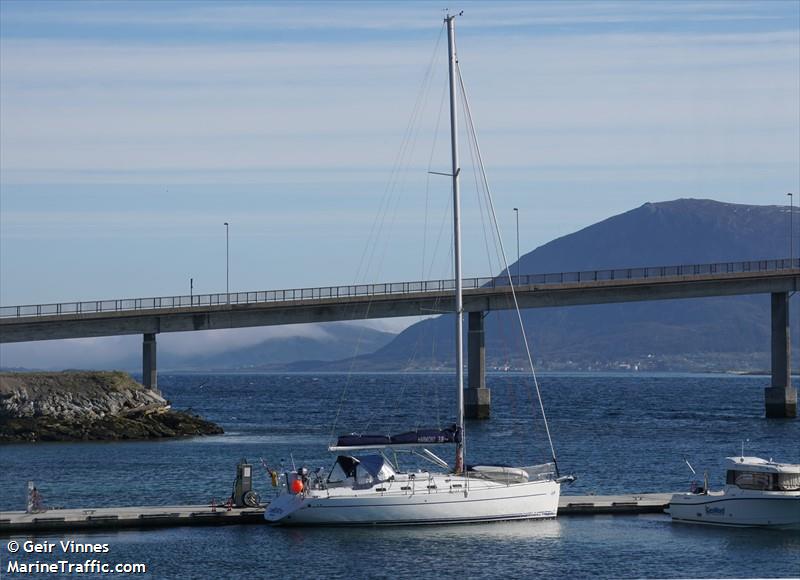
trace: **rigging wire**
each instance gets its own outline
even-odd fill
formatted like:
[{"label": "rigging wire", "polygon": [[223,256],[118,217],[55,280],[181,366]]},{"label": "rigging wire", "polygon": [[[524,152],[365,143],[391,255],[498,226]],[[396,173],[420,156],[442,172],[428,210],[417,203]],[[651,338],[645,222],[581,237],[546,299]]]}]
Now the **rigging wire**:
[{"label": "rigging wire", "polygon": [[487,198],[493,223],[496,230],[503,263],[508,279],[517,316],[519,322],[528,363],[530,368],[550,448],[557,477],[559,473],[557,459],[541,395],[541,391],[536,373],[532,355],[522,318],[514,285],[501,236],[488,180],[483,162],[465,87],[458,62],[456,62],[456,70],[467,115],[467,121],[468,131],[475,144],[481,174],[485,189],[488,194]]},{"label": "rigging wire", "polygon": [[[427,254],[427,247],[428,225],[430,210],[431,174],[444,107],[446,101],[448,84],[444,81],[439,103],[434,132],[434,138],[432,143],[428,160],[425,187],[425,203],[421,273],[421,280],[426,280],[430,278],[430,274],[425,274],[426,269],[425,258]],[[421,342],[426,337],[421,334],[417,337],[405,366],[410,367],[420,352]],[[435,245],[429,272],[433,269],[435,257],[446,221],[447,214],[445,212],[441,223]],[[436,426],[441,427],[439,401],[438,382],[434,381],[433,387],[437,418]],[[395,395],[393,404],[387,405],[393,409],[399,408],[398,404],[405,394],[407,384],[402,384],[399,392]],[[379,410],[377,407],[373,407],[372,412],[363,429],[369,429]],[[421,128],[419,123],[413,136],[415,142]],[[432,341],[432,361],[435,351],[435,341]],[[441,299],[437,298],[434,304],[434,310]],[[424,392],[420,389],[419,396],[424,398]],[[438,42],[433,54],[438,54]],[[420,408],[425,406],[421,400]],[[440,34],[439,41],[444,35]],[[445,207],[450,208],[449,203]],[[426,91],[425,96],[430,92]]]},{"label": "rigging wire", "polygon": [[[466,140],[470,156],[472,173],[476,196],[481,220],[484,246],[489,272],[499,272],[502,260],[493,227],[490,226],[488,203],[486,200],[489,195],[478,176],[478,169],[479,165],[474,142],[467,133]],[[515,340],[509,341],[512,326],[517,327],[504,312],[498,311],[494,318],[497,323],[499,339],[502,346],[501,351],[504,355],[505,364],[508,368],[511,358],[511,341],[518,345],[520,334],[514,334]],[[509,384],[510,398],[512,412],[516,418],[516,381],[511,380]],[[533,397],[530,389],[526,389],[531,409],[536,413]],[[509,296],[507,294],[503,299],[508,310],[514,307]],[[467,115],[466,106],[466,99],[462,98],[461,103],[464,119]]]},{"label": "rigging wire", "polygon": [[[463,137],[470,156],[473,181],[477,202],[481,218],[484,248],[489,272],[499,272],[502,261],[501,253],[497,242],[497,238],[494,234],[494,228],[490,226],[488,201],[489,194],[483,185],[483,181],[479,180],[478,171],[480,164],[477,156],[475,144],[468,133]],[[497,322],[499,339],[503,347],[501,351],[504,355],[505,367],[509,366],[511,359],[511,348],[509,338],[511,325],[516,326],[504,312],[497,312],[494,318]],[[510,297],[506,295],[503,299],[508,310],[512,310],[514,307]],[[528,388],[529,401],[535,415],[536,411],[531,391]],[[465,107],[466,99],[461,99],[461,109],[465,119],[467,116],[467,111]],[[515,382],[511,380],[510,385],[512,400],[515,400]],[[519,335],[515,334],[516,341],[520,340]],[[516,405],[512,405],[512,409],[516,409]]]},{"label": "rigging wire", "polygon": [[421,280],[427,279],[425,273],[425,260],[427,245],[427,238],[429,207],[430,190],[431,172],[433,168],[433,160],[438,138],[442,115],[446,101],[448,84],[443,83],[438,113],[433,135],[434,135],[428,162],[428,169],[426,177],[425,196],[425,216],[423,232],[422,263],[421,276]]},{"label": "rigging wire", "polygon": [[[390,182],[392,194],[397,193],[394,197],[394,204],[389,225],[389,231],[391,231],[395,223],[397,215],[397,210],[401,197],[400,193],[404,191],[409,174],[408,170],[411,164],[411,156],[416,149],[416,145],[423,125],[419,120],[425,109],[424,105],[428,100],[428,96],[432,87],[432,81],[434,77],[435,63],[440,52],[438,48],[442,38],[444,28],[442,28],[431,56],[422,86],[419,93],[415,110],[409,123],[409,132],[401,161],[402,167],[399,163]],[[391,235],[384,236],[376,273],[380,276],[386,256],[391,244]],[[376,238],[376,244],[373,245],[373,257],[378,246]]]},{"label": "rigging wire", "polygon": [[[366,273],[372,269],[378,243],[377,242],[386,226],[387,217],[391,210],[391,217],[389,221],[389,230],[394,225],[400,195],[397,195],[398,174],[413,150],[419,133],[418,121],[431,86],[434,66],[445,27],[444,23],[440,30],[417,96],[411,116],[407,124],[402,141],[379,205],[378,214],[372,225],[356,271],[353,285],[357,285],[363,273],[366,284]],[[336,430],[352,379],[355,363],[359,353],[364,329],[362,328],[359,334],[354,355],[350,363],[345,382],[340,396],[336,414],[331,428],[330,441],[333,442]],[[367,302],[364,319],[368,318],[372,302],[371,296]],[[381,256],[385,257],[388,241]]]},{"label": "rigging wire", "polygon": [[[366,276],[371,269],[378,240],[385,225],[387,216],[397,189],[397,178],[415,141],[414,135],[418,132],[417,124],[429,91],[435,63],[444,30],[444,24],[439,32],[436,43],[418,91],[413,108],[402,137],[401,144],[394,161],[379,206],[376,218],[373,222],[357,268],[354,283],[358,283],[362,275]],[[366,277],[363,282],[367,282]]]},{"label": "rigging wire", "polygon": [[[487,200],[490,194],[479,180],[478,173],[479,163],[474,142],[468,133],[466,140],[470,154],[472,173],[481,220],[484,244],[489,272],[501,272],[502,259],[501,254],[493,228],[487,227],[489,210]],[[512,353],[511,341],[517,345],[520,339],[519,335],[515,335],[515,340],[509,340],[511,325],[516,326],[504,312],[497,312],[495,318],[498,328],[499,339],[503,347],[501,350],[504,354],[504,363],[507,368],[512,360]],[[462,90],[461,108],[465,119],[467,116],[466,103],[468,103]],[[515,381],[509,382],[512,403],[516,400],[515,390]],[[504,299],[506,307],[509,311],[514,308],[510,297],[506,295]],[[534,402],[529,389],[527,389],[528,397],[531,407],[535,410]],[[512,404],[511,409],[516,410],[516,405]],[[489,238],[491,238],[491,250]]]},{"label": "rigging wire", "polygon": [[[472,173],[481,221],[482,224],[487,224],[486,213],[488,213],[488,208],[484,209],[484,198],[481,194],[483,191],[479,181],[478,170],[479,166],[473,142],[468,135],[466,137],[467,147],[470,156]],[[485,225],[482,229],[484,245],[487,258],[489,272],[495,271],[492,255],[489,246],[489,234]],[[462,98],[461,103],[462,111],[466,118],[466,101]],[[495,241],[495,252],[497,252],[496,243]],[[494,242],[494,236],[492,238]]]}]

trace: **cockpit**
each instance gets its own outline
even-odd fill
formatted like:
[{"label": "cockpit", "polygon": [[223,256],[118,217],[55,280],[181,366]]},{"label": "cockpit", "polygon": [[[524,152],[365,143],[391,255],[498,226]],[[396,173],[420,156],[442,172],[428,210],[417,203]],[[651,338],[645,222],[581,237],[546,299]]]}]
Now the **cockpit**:
[{"label": "cockpit", "polygon": [[338,456],[327,479],[328,487],[346,486],[362,487],[369,487],[377,483],[394,479],[396,472],[384,455],[376,454],[359,457],[342,455]]}]

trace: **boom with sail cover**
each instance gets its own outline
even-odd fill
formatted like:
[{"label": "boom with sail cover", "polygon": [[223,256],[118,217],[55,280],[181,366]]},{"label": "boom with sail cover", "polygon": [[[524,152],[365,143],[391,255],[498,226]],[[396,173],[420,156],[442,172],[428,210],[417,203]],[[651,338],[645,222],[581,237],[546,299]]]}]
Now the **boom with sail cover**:
[{"label": "boom with sail cover", "polygon": [[445,429],[423,429],[405,432],[395,435],[365,434],[350,434],[339,436],[336,445],[330,448],[337,450],[356,449],[386,447],[401,445],[411,446],[418,445],[445,444],[459,444],[462,440],[462,429],[455,424]]}]

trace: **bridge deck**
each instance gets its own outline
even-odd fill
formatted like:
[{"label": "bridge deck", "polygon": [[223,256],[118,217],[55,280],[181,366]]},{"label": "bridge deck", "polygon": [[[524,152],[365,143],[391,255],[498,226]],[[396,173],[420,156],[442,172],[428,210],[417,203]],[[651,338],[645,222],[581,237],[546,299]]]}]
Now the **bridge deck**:
[{"label": "bridge deck", "polygon": [[[199,330],[421,315],[448,312],[453,310],[453,280],[437,280],[303,289],[244,292],[228,294],[109,300],[38,305],[0,307],[0,342],[11,342],[131,334],[151,334]],[[525,308],[797,291],[800,281],[800,259],[641,268],[632,268],[519,276],[514,282],[520,307]],[[464,280],[464,307],[467,312],[513,309],[511,287],[505,278],[473,278]]]}]

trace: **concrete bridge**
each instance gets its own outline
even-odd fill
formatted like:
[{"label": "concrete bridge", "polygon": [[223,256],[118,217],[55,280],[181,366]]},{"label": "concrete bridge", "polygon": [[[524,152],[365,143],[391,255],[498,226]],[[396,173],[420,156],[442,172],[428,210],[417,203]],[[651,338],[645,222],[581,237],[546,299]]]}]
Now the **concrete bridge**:
[{"label": "concrete bridge", "polygon": [[[107,300],[0,307],[0,343],[136,334],[143,334],[143,383],[157,390],[156,337],[157,333],[423,315],[453,311],[454,280],[422,281],[196,295]],[[772,341],[772,383],[764,392],[767,417],[796,417],[796,392],[790,381],[789,295],[800,288],[800,259],[769,260],[617,269],[514,276],[514,287],[521,308],[531,308],[771,293]],[[490,311],[514,308],[508,278],[472,278],[464,280],[464,308],[468,313],[468,357],[469,379],[466,391],[467,415],[478,418],[489,416],[490,394],[485,386],[484,315]]]}]

